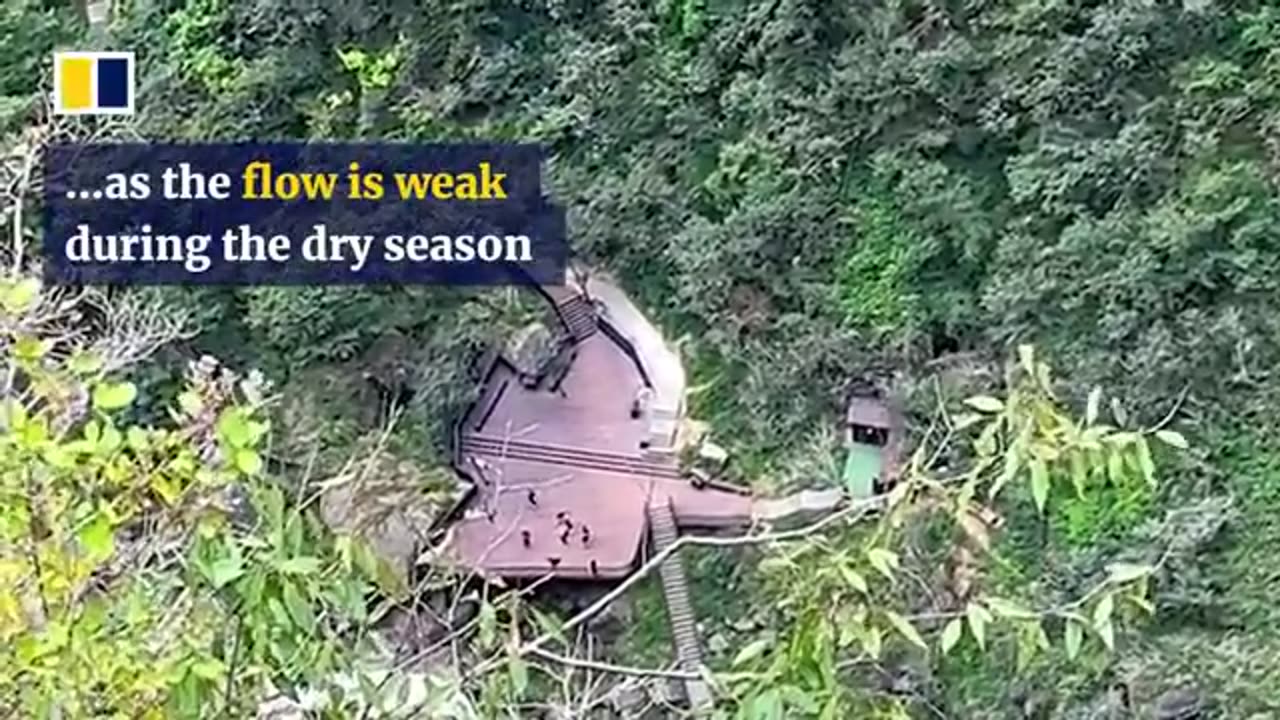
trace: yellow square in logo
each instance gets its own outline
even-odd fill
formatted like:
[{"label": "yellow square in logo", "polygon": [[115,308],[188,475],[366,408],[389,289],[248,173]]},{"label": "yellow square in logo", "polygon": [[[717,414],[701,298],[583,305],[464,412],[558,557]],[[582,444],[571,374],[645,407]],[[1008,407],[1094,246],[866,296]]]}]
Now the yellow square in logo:
[{"label": "yellow square in logo", "polygon": [[59,94],[58,103],[59,107],[69,110],[85,110],[93,107],[92,89],[93,60],[87,58],[75,57],[63,58],[59,68],[60,72]]},{"label": "yellow square in logo", "polygon": [[134,102],[134,54],[130,52],[60,52],[54,54],[54,97],[55,113],[63,115],[84,114],[113,115],[132,114]]}]

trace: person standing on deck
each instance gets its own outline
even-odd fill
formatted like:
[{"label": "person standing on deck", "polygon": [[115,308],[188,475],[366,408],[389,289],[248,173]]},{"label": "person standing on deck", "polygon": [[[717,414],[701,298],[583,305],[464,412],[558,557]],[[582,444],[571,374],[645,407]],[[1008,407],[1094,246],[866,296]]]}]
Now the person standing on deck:
[{"label": "person standing on deck", "polygon": [[648,408],[652,400],[653,393],[652,389],[646,386],[641,386],[637,390],[632,403],[630,414],[632,419],[639,419],[645,412]]}]

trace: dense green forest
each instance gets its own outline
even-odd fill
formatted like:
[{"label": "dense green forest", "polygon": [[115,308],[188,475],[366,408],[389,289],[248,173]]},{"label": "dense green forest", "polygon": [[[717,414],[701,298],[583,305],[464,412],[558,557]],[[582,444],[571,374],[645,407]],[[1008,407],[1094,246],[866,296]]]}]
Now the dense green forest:
[{"label": "dense green forest", "polygon": [[[692,413],[735,453],[743,480],[764,491],[834,484],[835,424],[849,383],[871,380],[905,397],[924,476],[1000,455],[957,429],[938,440],[968,395],[1104,421],[1139,439],[1159,429],[1166,436],[1076,494],[1063,467],[1031,463],[1053,477],[1017,483],[991,505],[1000,515],[972,582],[1025,608],[1069,607],[1119,562],[1152,567],[1149,596],[1117,594],[1113,632],[1110,595],[1083,638],[1071,619],[1026,626],[1028,610],[953,623],[917,623],[927,654],[909,633],[847,641],[824,573],[875,533],[889,532],[902,566],[877,601],[913,618],[942,583],[955,536],[932,520],[847,529],[800,551],[697,548],[691,566],[716,672],[732,672],[724,718],[1280,718],[1280,376],[1280,7],[1265,2],[996,0],[828,3],[820,0],[493,1],[123,0],[91,28],[72,4],[8,0],[0,11],[0,132],[3,136],[6,235],[38,241],[38,196],[21,194],[23,153],[49,138],[170,140],[515,140],[545,143],[553,199],[567,209],[574,256],[614,273],[678,343],[693,377]],[[304,460],[326,477],[375,444],[386,449],[400,485],[378,491],[435,503],[448,494],[447,427],[468,399],[461,381],[472,355],[538,310],[516,291],[455,288],[269,288],[103,291],[102,303],[124,303],[186,320],[157,350],[93,390],[94,411],[119,416],[120,430],[164,423],[198,391],[232,409],[216,440],[244,475],[293,474]],[[293,485],[254,481],[254,505],[273,522],[242,559],[221,533],[200,530],[187,545],[188,588],[208,586],[179,652],[149,656],[147,636],[177,581],[160,567],[179,561],[158,550],[130,587],[129,613],[93,620],[108,629],[65,665],[40,664],[64,647],[0,626],[0,716],[37,717],[249,717],[269,689],[294,689],[355,665],[345,624],[403,584],[358,546],[332,536],[293,500]],[[53,48],[136,50],[139,64],[139,113],[126,121],[56,121],[45,110]],[[419,717],[612,717],[558,700],[562,677],[532,670],[517,654],[454,669],[455,705]],[[39,363],[54,322],[20,322],[37,292],[14,275],[3,288],[6,366],[38,387],[68,387],[101,369]],[[608,648],[613,663],[658,667],[666,661],[660,600],[643,584],[631,599],[632,619]],[[35,511],[22,503],[33,481],[19,421],[5,412],[3,539],[17,549]],[[406,368],[412,394],[390,436],[382,436],[378,401],[358,388],[388,367]],[[183,458],[182,488],[211,482],[192,432],[176,430],[137,445]],[[499,650],[524,619],[480,589],[480,646]],[[112,576],[111,522],[90,513],[68,531],[102,551],[94,577]],[[1031,390],[1020,377],[1019,346],[1031,347],[1057,374]],[[236,579],[270,556],[276,564],[252,597],[280,593],[257,612]],[[236,380],[192,371],[187,360],[215,356]],[[535,604],[522,612],[553,628],[555,610]],[[321,574],[308,573],[312,542],[325,548]],[[257,406],[259,379],[284,400]],[[18,566],[0,564],[0,585],[20,582]],[[291,622],[310,636],[279,650]],[[50,477],[73,471],[41,450]],[[0,595],[0,621],[17,614]]]}]

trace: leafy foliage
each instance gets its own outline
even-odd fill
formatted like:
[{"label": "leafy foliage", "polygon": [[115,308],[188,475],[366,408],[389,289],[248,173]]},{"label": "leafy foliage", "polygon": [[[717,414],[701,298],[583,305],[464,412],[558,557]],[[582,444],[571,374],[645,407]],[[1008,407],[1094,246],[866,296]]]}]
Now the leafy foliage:
[{"label": "leafy foliage", "polygon": [[[972,588],[955,592],[949,604],[906,615],[895,609],[913,603],[904,585],[916,570],[905,565],[904,552],[928,550],[912,546],[911,529],[945,517],[980,550],[991,543],[973,524],[988,503],[1013,490],[1029,495],[1042,513],[1056,485],[1069,482],[1079,498],[1094,491],[1099,480],[1115,472],[1134,472],[1147,483],[1157,480],[1147,441],[1156,431],[1125,432],[1097,423],[1095,395],[1081,421],[1069,416],[1055,399],[1049,369],[1028,346],[1022,346],[1006,398],[983,395],[968,398],[965,404],[979,412],[956,418],[955,432],[968,433],[973,446],[972,462],[958,473],[940,477],[917,465],[888,496],[885,517],[873,528],[855,526],[840,536],[783,548],[760,564],[774,584],[773,600],[785,618],[773,625],[781,629],[777,638],[762,639],[743,647],[734,662],[735,668],[748,671],[733,678],[741,695],[739,717],[842,717],[909,706],[910,701],[880,701],[860,690],[858,667],[883,662],[891,652],[945,656],[967,639],[986,652],[998,633],[1011,639],[1019,671],[1053,647],[1049,632],[1058,633],[1066,657],[1075,661],[1087,641],[1115,651],[1117,603],[1124,601],[1151,612],[1148,580],[1157,568],[1144,564],[1112,563],[1097,583],[1078,598],[1034,610],[1024,599],[975,594]],[[921,448],[915,457],[947,449],[948,435],[940,448]],[[1164,430],[1168,439],[1181,437]]]},{"label": "leafy foliage", "polygon": [[352,633],[367,623],[366,598],[377,575],[376,560],[349,539],[335,540],[300,506],[287,510],[281,490],[266,478],[260,451],[269,429],[262,417],[262,387],[254,381],[192,373],[169,427],[134,425],[126,416],[138,393],[134,384],[104,376],[102,360],[83,350],[67,350],[25,330],[43,306],[39,284],[20,276],[1,285],[10,389],[2,399],[3,431],[0,435],[0,578],[0,705],[22,708],[34,717],[195,717],[216,709],[238,715],[268,687],[323,677],[350,660]]}]

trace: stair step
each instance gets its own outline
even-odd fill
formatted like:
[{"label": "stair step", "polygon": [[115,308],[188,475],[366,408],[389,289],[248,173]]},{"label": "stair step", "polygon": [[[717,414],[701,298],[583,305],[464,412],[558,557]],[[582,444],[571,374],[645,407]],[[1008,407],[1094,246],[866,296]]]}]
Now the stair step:
[{"label": "stair step", "polygon": [[680,594],[680,596],[685,597],[690,597],[683,591],[681,591],[674,594]]},{"label": "stair step", "polygon": [[569,450],[556,450],[544,448],[533,448],[514,444],[506,446],[494,443],[477,442],[464,440],[463,444],[464,448],[488,454],[501,454],[542,457],[613,466],[634,470],[654,472],[674,471],[672,467],[649,463],[637,460],[604,456],[589,452],[577,452]]},{"label": "stair step", "polygon": [[655,468],[638,465],[596,460],[582,457],[570,457],[529,451],[521,449],[510,449],[505,452],[490,448],[469,446],[463,443],[463,451],[470,454],[494,456],[509,459],[544,463],[553,465],[568,466],[627,475],[655,476],[670,479],[680,479],[678,473],[668,468]]},{"label": "stair step", "polygon": [[594,307],[580,296],[575,295],[558,304],[557,308],[560,318],[573,337],[578,340],[582,340],[598,332],[597,320]]},{"label": "stair step", "polygon": [[507,458],[566,465],[630,474],[648,475],[676,479],[681,477],[679,470],[671,465],[649,462],[633,456],[514,440],[509,441],[477,435],[469,435],[462,439],[461,450],[474,454],[502,456]]},{"label": "stair step", "polygon": [[465,437],[463,441],[478,444],[485,444],[497,447],[518,447],[558,453],[570,453],[581,456],[591,456],[603,459],[612,459],[624,462],[636,462],[655,465],[660,465],[664,463],[650,463],[643,460],[639,454],[633,454],[581,448],[570,446],[516,439],[505,439],[500,437],[477,434],[472,434]]}]

